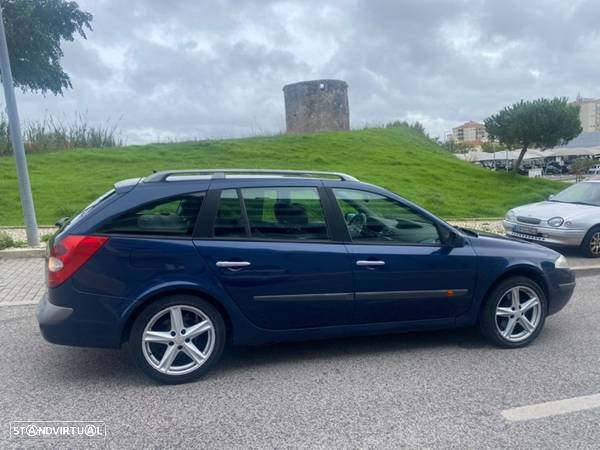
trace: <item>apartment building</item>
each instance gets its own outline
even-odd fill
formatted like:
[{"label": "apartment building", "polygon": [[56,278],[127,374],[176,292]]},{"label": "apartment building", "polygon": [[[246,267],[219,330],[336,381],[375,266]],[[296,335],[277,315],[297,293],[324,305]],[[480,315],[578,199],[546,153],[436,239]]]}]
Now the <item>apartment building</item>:
[{"label": "apartment building", "polygon": [[458,142],[471,143],[469,144],[479,145],[483,142],[488,142],[488,136],[484,124],[472,121],[470,121],[452,129],[452,134],[448,136],[448,139]]},{"label": "apartment building", "polygon": [[580,107],[580,112],[579,114],[583,132],[591,132],[600,131],[600,99],[584,98],[578,96],[575,102],[570,103]]}]

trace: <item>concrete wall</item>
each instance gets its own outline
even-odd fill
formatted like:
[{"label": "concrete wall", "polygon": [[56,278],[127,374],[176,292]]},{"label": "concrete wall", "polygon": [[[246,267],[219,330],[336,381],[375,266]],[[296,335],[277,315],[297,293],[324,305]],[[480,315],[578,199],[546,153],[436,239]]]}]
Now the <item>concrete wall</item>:
[{"label": "concrete wall", "polygon": [[283,89],[284,93],[286,117],[286,127],[288,133],[302,133],[324,131],[349,130],[349,123],[348,86],[346,82],[339,80],[313,80],[286,85]]}]

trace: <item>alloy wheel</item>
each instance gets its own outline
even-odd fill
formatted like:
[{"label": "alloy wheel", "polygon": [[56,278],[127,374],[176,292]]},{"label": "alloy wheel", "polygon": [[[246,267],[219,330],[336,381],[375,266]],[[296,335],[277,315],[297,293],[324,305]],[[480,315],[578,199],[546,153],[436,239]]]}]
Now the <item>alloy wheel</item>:
[{"label": "alloy wheel", "polygon": [[214,350],[216,336],[214,324],[206,314],[196,307],[185,305],[174,305],[164,309],[153,316],[144,329],[141,342],[143,355],[149,364],[157,371],[169,375],[183,375],[194,371],[203,365],[208,359]]},{"label": "alloy wheel", "polygon": [[520,342],[530,337],[537,330],[542,318],[542,305],[538,296],[534,290],[526,286],[515,286],[505,292],[500,298],[497,304],[495,321],[497,329],[501,336],[508,341],[513,342]]},{"label": "alloy wheel", "polygon": [[600,255],[600,232],[595,232],[592,236],[589,244],[590,252],[595,255]]}]

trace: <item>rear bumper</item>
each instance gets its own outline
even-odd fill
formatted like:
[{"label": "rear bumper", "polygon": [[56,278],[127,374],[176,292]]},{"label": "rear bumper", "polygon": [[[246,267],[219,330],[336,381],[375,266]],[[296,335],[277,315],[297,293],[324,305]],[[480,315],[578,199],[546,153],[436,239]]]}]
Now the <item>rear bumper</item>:
[{"label": "rear bumper", "polygon": [[[49,342],[61,345],[89,347],[117,348],[121,346],[122,324],[122,312],[130,302],[124,299],[112,298],[79,293],[69,296],[69,305],[55,300],[56,294],[56,289],[50,289],[43,297],[37,307],[36,316],[42,336]],[[64,300],[63,295],[59,299]]]},{"label": "rear bumper", "polygon": [[586,232],[585,230],[571,230],[556,228],[529,226],[538,230],[538,235],[534,236],[513,231],[513,227],[518,224],[504,220],[503,225],[506,235],[542,244],[558,246],[563,246],[576,247],[580,246],[585,236]]},{"label": "rear bumper", "polygon": [[36,313],[36,317],[40,326],[41,327],[45,327],[59,324],[65,321],[73,312],[72,308],[57,306],[49,302],[48,293],[45,293],[37,307]]}]

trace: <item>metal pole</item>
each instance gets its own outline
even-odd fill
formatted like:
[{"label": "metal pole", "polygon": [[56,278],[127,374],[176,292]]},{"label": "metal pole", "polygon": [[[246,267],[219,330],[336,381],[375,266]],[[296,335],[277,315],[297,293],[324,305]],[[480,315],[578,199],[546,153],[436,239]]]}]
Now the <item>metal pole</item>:
[{"label": "metal pole", "polygon": [[9,58],[2,13],[2,9],[0,6],[0,69],[6,104],[6,108],[9,124],[11,140],[16,162],[19,190],[26,228],[27,240],[29,246],[35,246],[39,245],[39,237],[27,165],[16,101],[12,75]]}]

